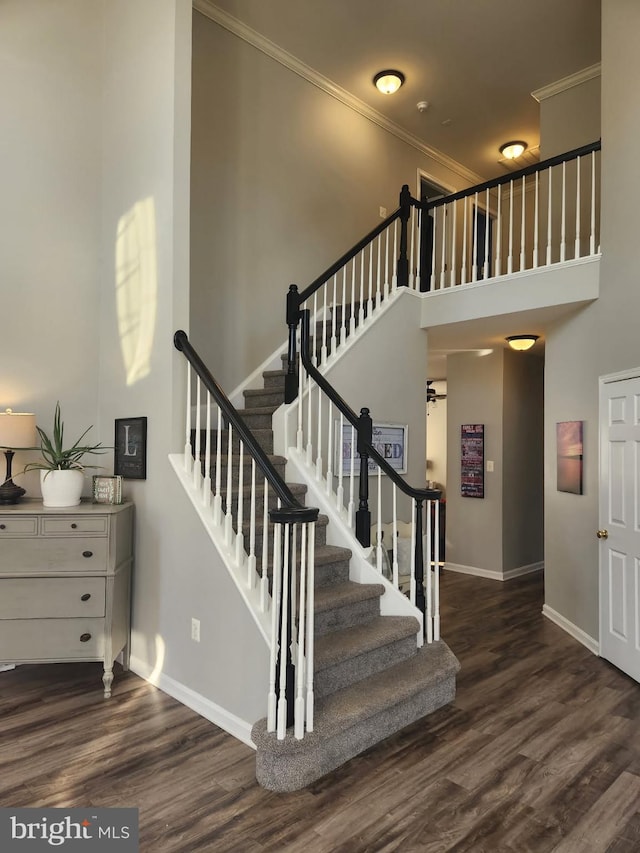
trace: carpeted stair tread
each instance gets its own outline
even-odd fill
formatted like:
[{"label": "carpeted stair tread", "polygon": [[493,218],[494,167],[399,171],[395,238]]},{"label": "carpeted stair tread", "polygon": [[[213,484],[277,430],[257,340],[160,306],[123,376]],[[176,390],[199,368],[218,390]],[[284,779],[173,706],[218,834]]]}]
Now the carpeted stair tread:
[{"label": "carpeted stair tread", "polygon": [[372,621],[323,635],[316,639],[314,650],[314,668],[316,672],[349,658],[359,656],[376,649],[416,635],[420,628],[419,622],[415,617],[393,616],[379,616]]},{"label": "carpeted stair tread", "polygon": [[[328,517],[320,514],[317,519],[316,524],[316,541],[317,543],[319,538],[318,531],[319,526],[326,530],[328,524]],[[263,522],[262,513],[256,512],[256,530],[260,536],[263,532],[262,520]],[[248,535],[250,531],[251,523],[250,519],[243,519],[243,534]],[[272,546],[272,536],[274,525],[273,521],[268,523],[270,543]]]},{"label": "carpeted stair tread", "polygon": [[272,415],[276,411],[279,406],[261,406],[250,408],[238,409],[238,413],[245,419],[249,416],[256,415]]},{"label": "carpeted stair tread", "polygon": [[266,718],[255,724],[252,731],[252,740],[259,750],[264,749],[273,754],[293,755],[309,752],[349,729],[410,700],[417,694],[438,690],[439,684],[453,678],[460,668],[458,661],[445,643],[441,641],[420,647],[415,655],[388,669],[317,701],[314,712],[314,731],[306,733],[302,741],[290,736],[279,742],[275,733],[266,733]]},{"label": "carpeted stair tread", "polygon": [[379,598],[384,593],[385,587],[381,584],[362,584],[349,581],[344,583],[321,587],[315,590],[314,601],[314,610],[316,614],[329,610],[339,608],[360,601]]},{"label": "carpeted stair tread", "polygon": [[315,566],[323,565],[342,560],[350,560],[352,553],[350,549],[331,545],[323,545],[315,548]]}]

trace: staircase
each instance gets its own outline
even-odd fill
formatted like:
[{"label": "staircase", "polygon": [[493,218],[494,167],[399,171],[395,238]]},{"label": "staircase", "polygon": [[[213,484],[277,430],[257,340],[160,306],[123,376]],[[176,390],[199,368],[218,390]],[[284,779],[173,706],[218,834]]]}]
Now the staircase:
[{"label": "staircase", "polygon": [[[417,647],[416,636],[421,627],[418,619],[411,616],[384,616],[380,614],[380,600],[385,591],[383,584],[358,584],[349,579],[350,550],[326,544],[327,518],[320,516],[316,528],[315,553],[315,636],[314,685],[315,706],[313,731],[300,740],[290,737],[278,741],[276,733],[268,733],[266,718],[253,725],[252,738],[257,748],[256,775],[260,784],[270,790],[282,792],[296,790],[306,786],[398,730],[453,700],[458,662],[443,641]],[[264,388],[244,391],[246,408],[240,412],[277,469],[284,470],[285,459],[273,455],[272,415],[283,402],[286,370],[282,369],[263,373]],[[306,488],[303,484],[290,484],[290,489],[302,501]],[[255,534],[258,551],[264,532],[258,521]],[[249,522],[244,522],[246,535]]]}]

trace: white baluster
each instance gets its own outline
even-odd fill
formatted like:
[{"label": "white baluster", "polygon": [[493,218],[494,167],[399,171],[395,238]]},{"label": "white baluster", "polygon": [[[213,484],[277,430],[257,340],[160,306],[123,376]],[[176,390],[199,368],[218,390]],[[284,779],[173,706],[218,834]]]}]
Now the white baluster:
[{"label": "white baluster", "polygon": [[349,528],[352,529],[354,524],[354,504],[355,482],[355,468],[356,446],[356,430],[352,425],[351,430],[350,461],[350,475],[349,498],[348,511],[347,515]]},{"label": "white baluster", "polygon": [[268,699],[267,718],[267,732],[275,732],[277,727],[277,708],[276,677],[277,661],[279,649],[279,633],[278,616],[280,611],[281,593],[281,586],[280,582],[282,570],[281,535],[281,524],[275,524],[273,532],[274,539],[273,550],[273,570],[271,616],[271,638]]},{"label": "white baluster", "polygon": [[394,226],[393,258],[392,265],[392,290],[396,291],[397,285],[397,270],[398,248],[398,220],[396,219],[393,224]]},{"label": "white baluster", "polygon": [[446,282],[445,278],[446,274],[446,213],[447,215],[446,205],[442,205],[441,209],[442,211],[442,235],[441,258],[440,287],[441,290],[446,286]]},{"label": "white baluster", "polygon": [[327,441],[327,461],[326,484],[326,491],[327,495],[331,495],[333,488],[333,474],[332,470],[333,454],[333,426],[332,422],[333,414],[333,406],[330,400],[328,402],[327,428],[328,432]]},{"label": "white baluster", "polygon": [[490,225],[489,194],[489,188],[486,189],[485,206],[485,251],[483,269],[483,277],[485,280],[489,278],[489,230]]},{"label": "white baluster", "polygon": [[206,430],[205,453],[205,461],[204,459],[205,472],[203,480],[203,485],[202,498],[204,506],[208,507],[211,503],[212,494],[211,489],[211,395],[207,388],[206,407]]},{"label": "white baluster", "polygon": [[321,355],[321,362],[323,365],[326,361],[327,355],[327,319],[328,309],[327,300],[328,290],[326,284],[323,288],[323,307],[322,330]]},{"label": "white baluster", "polygon": [[431,516],[433,501],[429,500],[426,507],[427,511],[426,535],[426,566],[427,568],[425,582],[426,603],[425,624],[425,632],[427,645],[433,643],[433,624],[432,617],[433,611],[432,588],[431,578],[433,546]]},{"label": "white baluster", "polygon": [[479,264],[477,235],[478,233],[478,194],[477,191],[474,195],[473,233],[472,242],[471,263],[472,275],[471,279],[472,283],[477,281],[478,275],[478,268]]},{"label": "white baluster", "polygon": [[439,546],[440,502],[436,500],[434,534],[434,546],[435,560],[433,590],[434,607],[433,610],[433,634],[435,642],[440,640],[440,617],[439,584],[440,559]]},{"label": "white baluster", "polygon": [[382,498],[381,475],[381,469],[378,465],[377,470],[377,524],[376,547],[376,564],[378,572],[382,573],[383,568],[382,551]]},{"label": "white baluster", "polygon": [[463,197],[463,241],[462,254],[461,277],[461,283],[463,284],[467,283],[467,250],[468,228],[467,217],[468,197]]},{"label": "white baluster", "polygon": [[[368,283],[367,317],[371,321],[373,310],[373,242],[369,242],[369,258]],[[362,330],[362,326],[359,328]]]},{"label": "white baluster", "polygon": [[595,254],[595,225],[596,203],[596,164],[595,160],[596,152],[592,150],[591,155],[591,207],[590,230],[590,253],[591,255]]},{"label": "white baluster", "polygon": [[344,469],[343,446],[343,435],[344,417],[342,413],[340,413],[339,424],[339,432],[336,440],[338,444],[338,470],[337,474],[338,478],[338,485],[336,493],[336,506],[339,511],[344,510],[344,488],[343,484],[344,476],[343,467]]},{"label": "white baluster", "polygon": [[315,465],[316,469],[316,479],[321,481],[323,468],[322,451],[322,403],[323,395],[320,388],[318,388],[317,401],[317,453]]},{"label": "white baluster", "polygon": [[[269,494],[269,488],[267,478],[264,479],[263,500],[263,534],[262,547],[261,570],[260,593],[260,606],[263,613],[268,609],[269,595],[268,558],[269,522],[269,512],[268,508]],[[274,572],[273,576],[275,579],[275,568],[276,564],[274,555]]]},{"label": "white baluster", "polygon": [[416,210],[417,226],[417,239],[416,262],[416,271],[415,290],[420,292],[421,286],[421,253],[422,231],[422,210]]},{"label": "white baluster", "polygon": [[547,229],[546,265],[551,265],[552,261],[552,168],[548,168],[548,194]]},{"label": "white baluster", "polygon": [[306,576],[307,564],[307,524],[301,524],[301,539],[300,582],[297,655],[296,674],[296,694],[294,710],[294,737],[300,741],[304,736],[305,700],[305,655],[306,603],[306,586],[307,580]]},{"label": "white baluster", "polygon": [[332,317],[331,336],[330,347],[331,353],[335,355],[337,347],[337,337],[336,333],[337,319],[337,309],[336,305],[337,287],[337,273],[333,277],[333,300]]},{"label": "white baluster", "polygon": [[[348,312],[346,296],[347,288],[346,282],[347,278],[347,265],[343,266],[342,287],[342,300],[340,326],[340,343],[341,345],[345,343],[347,335]],[[354,263],[353,261],[351,262],[352,268],[352,274],[353,276]]]},{"label": "white baluster", "polygon": [[535,172],[535,186],[534,209],[534,232],[533,249],[532,266],[534,269],[538,267],[539,237],[539,173]]},{"label": "white baluster", "polygon": [[415,258],[414,254],[415,244],[415,208],[412,208],[409,223],[411,230],[409,265],[409,276],[408,285],[409,289],[415,289],[415,278],[414,274],[415,266]]},{"label": "white baluster", "polygon": [[[356,282],[356,257],[352,261],[351,286],[351,311],[349,323],[350,333],[352,335],[354,334],[356,326],[356,306],[357,300],[356,291],[357,287]],[[346,327],[346,319],[345,321],[345,329]]]},{"label": "white baluster", "polygon": [[457,202],[453,202],[452,206],[453,208],[452,234],[451,243],[451,263],[450,286],[454,286],[456,283],[456,276],[457,272],[456,267],[456,254],[457,232]]},{"label": "white baluster", "polygon": [[307,417],[307,435],[306,458],[307,467],[311,467],[313,458],[312,435],[313,426],[312,417],[312,382],[311,378],[307,373],[307,402],[308,406]]},{"label": "white baluster", "polygon": [[236,563],[239,567],[243,566],[245,554],[244,549],[244,534],[243,530],[244,514],[244,442],[241,440],[239,444],[239,461],[238,484],[238,503],[236,523],[237,523],[236,532],[235,547],[236,551],[235,556]]},{"label": "white baluster", "polygon": [[365,255],[364,250],[359,253],[360,263],[360,291],[359,314],[359,328],[362,329],[364,322],[365,312],[364,314],[365,300],[364,280],[365,268]]},{"label": "white baluster", "polygon": [[382,273],[381,264],[381,243],[382,235],[378,235],[376,239],[377,245],[377,259],[376,282],[376,307],[379,308],[381,301],[382,290],[381,288],[382,284],[381,277]]},{"label": "white baluster", "polygon": [[561,215],[561,233],[560,256],[560,261],[563,262],[566,260],[566,162],[562,162],[562,192]]},{"label": "white baluster", "polygon": [[390,229],[388,225],[385,232],[386,239],[385,250],[385,261],[384,284],[384,297],[387,298],[390,292],[389,261],[389,239]]},{"label": "white baluster", "polygon": [[186,397],[185,437],[184,458],[184,469],[187,473],[191,472],[193,462],[192,457],[191,432],[191,368],[189,362],[187,362]]},{"label": "white baluster", "polygon": [[416,589],[415,566],[416,534],[415,522],[416,510],[416,501],[412,498],[411,505],[411,528],[410,551],[410,601],[415,607],[416,601]]},{"label": "white baluster", "polygon": [[318,366],[318,359],[317,355],[318,351],[317,330],[317,290],[313,295],[313,309],[310,320],[310,332],[313,336],[312,340],[311,355],[311,361],[314,366]]},{"label": "white baluster", "polygon": [[256,466],[255,459],[251,458],[251,485],[250,508],[249,541],[249,554],[247,562],[247,582],[250,589],[254,587],[256,580],[256,555],[255,551],[256,539]]},{"label": "white baluster", "polygon": [[307,631],[306,654],[306,678],[307,682],[306,705],[307,731],[312,733],[314,725],[314,598],[315,568],[315,523],[308,524],[307,589]]},{"label": "white baluster", "polygon": [[436,289],[436,248],[437,244],[436,239],[436,235],[438,219],[438,207],[434,207],[430,209],[432,210],[433,229],[431,235],[431,283],[430,287],[432,291]]},{"label": "white baluster", "polygon": [[393,507],[392,511],[393,515],[392,522],[392,558],[393,562],[392,566],[393,580],[393,584],[397,590],[400,586],[399,579],[398,548],[397,507],[397,487],[393,483],[392,496]]},{"label": "white baluster", "polygon": [[215,479],[215,490],[213,504],[213,523],[219,526],[222,520],[222,504],[221,481],[221,471],[222,467],[221,463],[222,447],[222,412],[218,406],[217,421],[216,452]]},{"label": "white baluster", "polygon": [[195,441],[194,462],[192,476],[194,489],[197,491],[201,486],[202,471],[201,448],[201,379],[196,375],[196,407],[195,430]]},{"label": "white baluster", "polygon": [[282,567],[282,600],[279,643],[280,651],[280,672],[278,702],[277,729],[277,740],[284,740],[286,732],[287,710],[286,685],[286,666],[288,651],[287,637],[288,627],[289,576],[290,554],[290,526],[287,522],[284,526],[284,551]]},{"label": "white baluster", "polygon": [[526,230],[525,217],[525,178],[523,175],[522,180],[521,207],[521,238],[520,261],[520,271],[524,270],[526,266],[525,243],[525,234]]},{"label": "white baluster", "polygon": [[509,233],[508,238],[509,240],[507,266],[507,274],[512,274],[513,270],[513,179],[509,183]]},{"label": "white baluster", "polygon": [[579,258],[581,255],[581,242],[580,238],[581,218],[580,220],[581,214],[580,208],[581,202],[581,186],[580,163],[580,155],[576,159],[576,207],[575,230],[574,258]]},{"label": "white baluster", "polygon": [[500,183],[497,188],[497,208],[496,231],[496,243],[495,266],[495,276],[501,275],[501,254],[502,250],[501,243],[502,223],[501,210],[501,194],[502,186]]},{"label": "white baluster", "polygon": [[228,428],[227,468],[226,485],[226,499],[225,522],[225,543],[228,547],[231,544],[232,532],[232,450],[233,428],[230,422]]},{"label": "white baluster", "polygon": [[304,410],[303,406],[304,368],[301,357],[299,358],[298,365],[298,384],[297,407],[297,425],[296,444],[297,450],[301,453],[303,449],[304,443],[303,414]]}]

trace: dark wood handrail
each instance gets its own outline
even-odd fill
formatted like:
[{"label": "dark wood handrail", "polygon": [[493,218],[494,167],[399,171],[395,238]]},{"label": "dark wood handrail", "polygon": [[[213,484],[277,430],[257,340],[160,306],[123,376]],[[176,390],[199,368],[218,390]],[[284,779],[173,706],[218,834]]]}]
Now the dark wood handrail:
[{"label": "dark wood handrail", "polygon": [[[307,372],[349,422],[358,430],[359,424],[359,419],[357,415],[313,364],[310,353],[310,311],[306,309],[301,312],[301,358]],[[414,499],[422,501],[427,500],[438,500],[441,496],[441,490],[420,489],[410,486],[375,448],[371,443],[365,441],[364,444],[368,454],[397,487],[405,494]]]},{"label": "dark wood handrail", "polygon": [[423,203],[412,198],[411,202],[414,206],[429,210],[474,195],[531,175],[580,157],[601,150],[601,139],[594,142],[553,157],[511,173],[485,182],[429,202]]},{"label": "dark wood handrail", "polygon": [[248,449],[276,494],[285,505],[279,510],[272,510],[270,516],[274,521],[299,522],[311,522],[317,519],[319,512],[318,508],[303,506],[292,493],[286,483],[281,477],[249,428],[193,347],[184,331],[178,330],[174,335],[174,346],[182,352],[220,408],[226,422],[231,424]]},{"label": "dark wood handrail", "polygon": [[402,208],[399,208],[384,220],[364,237],[354,246],[319,276],[304,290],[298,295],[299,305],[307,299],[341,269],[391,224],[400,217]]}]

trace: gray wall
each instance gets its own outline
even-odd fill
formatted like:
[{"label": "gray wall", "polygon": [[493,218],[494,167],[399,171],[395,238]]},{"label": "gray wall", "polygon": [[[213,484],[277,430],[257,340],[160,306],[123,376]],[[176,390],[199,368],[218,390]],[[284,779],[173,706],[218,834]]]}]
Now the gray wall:
[{"label": "gray wall", "polygon": [[[457,353],[447,357],[447,486],[447,526],[446,559],[448,563],[495,572],[502,572],[503,499],[502,464],[503,430],[502,416],[503,404],[503,365],[502,350],[481,356],[476,353]],[[484,424],[485,460],[493,460],[495,464],[495,473],[485,473],[484,499],[464,497],[460,494],[461,460],[461,428],[462,424]]]},{"label": "gray wall", "polygon": [[503,572],[541,562],[543,558],[543,481],[544,459],[543,445],[544,415],[543,399],[544,391],[544,360],[536,355],[504,349],[503,354],[504,387],[503,402],[503,453],[502,457],[503,501]]},{"label": "gray wall", "polygon": [[[598,526],[598,376],[640,366],[637,326],[640,304],[638,277],[637,201],[640,191],[640,180],[635,142],[640,132],[640,106],[636,82],[640,73],[640,53],[637,48],[637,34],[640,29],[640,6],[633,0],[617,0],[603,4],[602,57],[602,250],[600,299],[567,323],[559,324],[549,336],[546,349],[545,437],[547,442],[545,500],[545,572],[547,604],[591,637],[598,638],[598,545],[594,534]],[[556,492],[555,469],[555,422],[572,419],[585,419],[585,495],[577,496]],[[581,135],[576,144],[585,141]]]},{"label": "gray wall", "polygon": [[414,193],[419,167],[447,185],[458,189],[467,184],[458,176],[374,124],[196,11],[193,29],[191,305],[191,336],[223,387],[230,391],[287,339],[284,318],[285,295],[290,283],[305,287],[379,222],[379,206],[385,206],[390,213],[397,208],[400,188],[406,182]]}]

